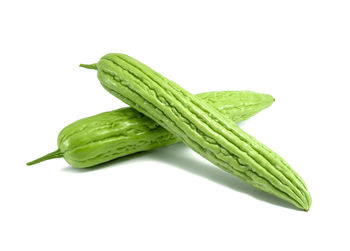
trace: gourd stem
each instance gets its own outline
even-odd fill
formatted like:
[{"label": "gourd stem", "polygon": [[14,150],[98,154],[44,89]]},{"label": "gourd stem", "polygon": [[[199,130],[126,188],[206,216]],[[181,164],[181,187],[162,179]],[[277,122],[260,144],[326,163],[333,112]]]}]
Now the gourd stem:
[{"label": "gourd stem", "polygon": [[89,64],[91,65],[85,64],[80,64],[79,67],[84,67],[84,68],[97,70],[97,65],[95,64]]},{"label": "gourd stem", "polygon": [[63,157],[63,155],[61,151],[59,150],[61,149],[57,149],[57,150],[48,154],[37,159],[30,162],[26,163],[26,165],[33,165],[41,162],[47,160],[55,158],[59,158]]}]

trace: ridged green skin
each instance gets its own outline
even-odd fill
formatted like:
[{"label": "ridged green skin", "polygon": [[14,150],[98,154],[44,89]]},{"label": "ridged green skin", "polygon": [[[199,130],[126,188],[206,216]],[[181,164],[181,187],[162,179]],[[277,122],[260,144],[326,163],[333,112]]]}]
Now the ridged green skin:
[{"label": "ridged green skin", "polygon": [[[81,119],[65,127],[59,134],[57,142],[59,148],[58,150],[27,164],[35,164],[48,159],[63,157],[71,166],[82,168],[94,166],[111,160],[137,152],[150,150],[159,147],[175,143],[180,141],[178,138],[164,129],[155,122],[133,108],[129,107],[103,113]],[[236,122],[244,120],[252,116],[271,105],[274,100],[272,96],[248,91],[223,91],[219,92],[209,92],[196,95],[199,98],[219,111],[228,118]]]},{"label": "ridged green skin", "polygon": [[98,78],[106,90],[132,107],[151,118],[179,138],[187,145],[205,158],[224,170],[237,176],[249,184],[259,189],[277,196],[307,211],[311,204],[311,197],[301,177],[277,154],[240,129],[235,123],[210,106],[179,86],[140,62],[124,54],[106,54],[96,65],[98,72]]}]

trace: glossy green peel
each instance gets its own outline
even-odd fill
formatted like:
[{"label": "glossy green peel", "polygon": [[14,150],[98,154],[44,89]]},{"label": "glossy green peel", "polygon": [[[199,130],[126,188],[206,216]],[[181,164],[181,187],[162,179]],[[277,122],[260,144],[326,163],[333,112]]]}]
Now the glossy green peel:
[{"label": "glossy green peel", "polygon": [[[72,166],[82,168],[94,166],[123,156],[142,151],[147,151],[159,147],[179,142],[181,140],[170,133],[155,122],[133,108],[128,107],[104,113],[81,119],[65,127],[59,134],[57,143],[59,149],[27,164],[32,165],[50,159],[64,157],[67,162]],[[222,91],[220,92],[209,92],[196,95],[198,98],[214,108],[230,120],[237,122],[247,119],[255,114],[271,105],[274,100],[272,96],[248,91]]]},{"label": "glossy green peel", "polygon": [[275,195],[291,203],[297,207],[308,211],[311,204],[311,197],[302,178],[277,154],[238,127],[233,121],[205,102],[140,62],[124,54],[107,54],[94,66],[98,71],[98,78],[105,89],[110,93],[153,120],[179,138],[187,145],[205,158],[224,170],[240,178],[249,184],[261,190]]}]

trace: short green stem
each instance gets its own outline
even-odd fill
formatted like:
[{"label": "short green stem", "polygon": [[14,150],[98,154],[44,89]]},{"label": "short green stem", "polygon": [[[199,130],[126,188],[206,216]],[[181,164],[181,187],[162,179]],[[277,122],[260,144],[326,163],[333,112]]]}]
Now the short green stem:
[{"label": "short green stem", "polygon": [[59,149],[55,151],[48,154],[37,159],[30,162],[26,163],[28,166],[31,165],[33,165],[47,160],[55,158],[59,158],[63,157],[63,154],[62,153]]},{"label": "short green stem", "polygon": [[97,70],[97,65],[95,64],[80,64],[79,67],[83,67],[84,68]]}]

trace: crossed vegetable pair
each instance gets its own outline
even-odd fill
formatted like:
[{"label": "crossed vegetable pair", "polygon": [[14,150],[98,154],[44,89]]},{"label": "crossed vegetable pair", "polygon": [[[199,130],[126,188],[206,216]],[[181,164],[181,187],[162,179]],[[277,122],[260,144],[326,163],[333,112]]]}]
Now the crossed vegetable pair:
[{"label": "crossed vegetable pair", "polygon": [[256,188],[276,196],[308,212],[311,205],[311,196],[303,180],[289,165],[284,159],[238,127],[236,123],[254,115],[272,104],[274,100],[270,95],[246,91],[239,92],[231,91],[202,93],[197,95],[193,95],[172,81],[166,78],[140,62],[126,55],[114,53],[103,56],[98,63],[90,65],[79,65],[86,68],[97,70],[98,78],[105,89],[131,107],[103,113],[76,121],[63,129],[58,136],[58,150],[26,164],[31,165],[48,159],[64,157],[66,161],[74,167],[83,168],[94,166],[107,161],[137,152],[149,150],[181,141],[205,158],[225,171],[236,176]]}]

